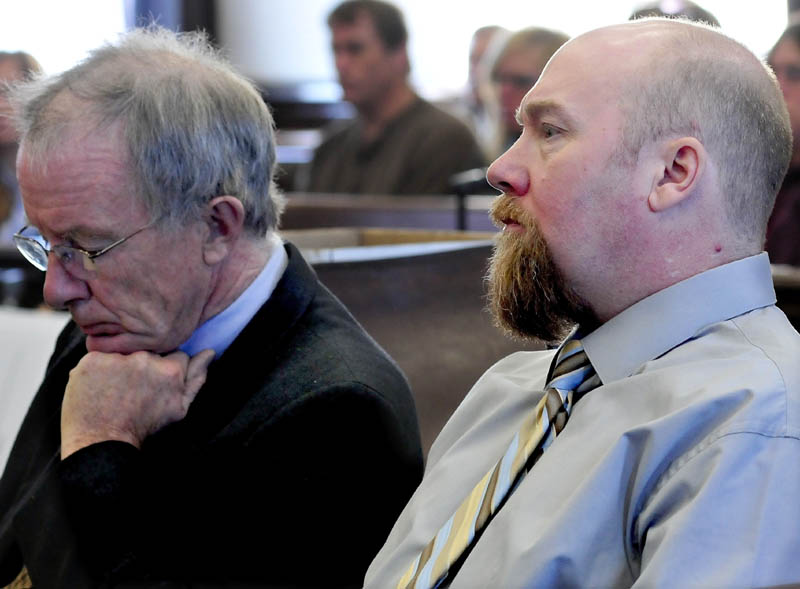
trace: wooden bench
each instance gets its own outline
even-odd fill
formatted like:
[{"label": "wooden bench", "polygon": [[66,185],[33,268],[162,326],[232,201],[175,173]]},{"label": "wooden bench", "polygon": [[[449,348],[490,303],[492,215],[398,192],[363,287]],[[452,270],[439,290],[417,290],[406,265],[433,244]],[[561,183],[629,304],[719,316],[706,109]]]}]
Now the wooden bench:
[{"label": "wooden bench", "polygon": [[497,231],[488,218],[489,206],[494,196],[470,196],[460,197],[452,195],[398,196],[326,194],[310,193],[286,193],[287,205],[281,220],[281,228],[286,229],[299,229],[329,227],[370,227],[484,231]]}]

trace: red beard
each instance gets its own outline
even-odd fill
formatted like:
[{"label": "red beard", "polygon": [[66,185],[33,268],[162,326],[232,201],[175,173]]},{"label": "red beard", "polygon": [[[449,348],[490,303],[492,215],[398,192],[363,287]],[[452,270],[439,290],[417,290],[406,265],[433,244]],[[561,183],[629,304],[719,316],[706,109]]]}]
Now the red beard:
[{"label": "red beard", "polygon": [[503,231],[497,238],[488,276],[488,290],[489,306],[495,318],[495,322],[510,335],[524,339],[538,339],[548,343],[555,343],[563,339],[574,324],[581,323],[585,325],[595,321],[593,314],[586,303],[566,284],[535,221],[528,212],[518,207],[513,197],[499,195],[492,204],[490,215],[493,222],[500,227],[510,220],[522,226],[522,231]]}]

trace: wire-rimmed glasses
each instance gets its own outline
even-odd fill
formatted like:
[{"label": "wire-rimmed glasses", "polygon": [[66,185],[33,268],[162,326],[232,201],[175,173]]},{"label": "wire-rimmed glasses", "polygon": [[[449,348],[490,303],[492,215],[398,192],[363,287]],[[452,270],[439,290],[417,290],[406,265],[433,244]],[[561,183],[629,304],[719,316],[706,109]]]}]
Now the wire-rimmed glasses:
[{"label": "wire-rimmed glasses", "polygon": [[124,237],[97,251],[89,251],[79,248],[61,244],[51,246],[35,227],[26,225],[20,231],[13,235],[13,239],[17,248],[28,261],[39,270],[46,271],[48,266],[49,253],[54,253],[63,267],[72,275],[80,279],[87,279],[92,277],[97,269],[95,259],[111,250],[139,233],[152,226],[156,221],[153,221]]}]

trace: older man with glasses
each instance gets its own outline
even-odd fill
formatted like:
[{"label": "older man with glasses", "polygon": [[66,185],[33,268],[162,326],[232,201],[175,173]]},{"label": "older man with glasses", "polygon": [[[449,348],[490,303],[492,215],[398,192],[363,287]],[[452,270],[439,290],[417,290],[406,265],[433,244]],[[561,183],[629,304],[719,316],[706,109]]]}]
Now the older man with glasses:
[{"label": "older man with glasses", "polygon": [[46,273],[44,295],[48,305],[69,310],[73,320],[60,336],[41,387],[22,426],[0,484],[0,586],[28,574],[36,587],[144,586],[168,582],[212,584],[356,585],[421,476],[422,458],[413,401],[402,373],[317,279],[296,249],[275,234],[282,202],[274,187],[275,149],[272,117],[256,89],[219,58],[201,35],[180,36],[155,28],[134,31],[63,74],[25,84],[14,91],[18,127],[22,130],[18,172],[28,224],[13,237],[24,257]]},{"label": "older man with glasses", "polygon": [[27,225],[12,237],[18,249],[28,261],[38,269],[46,272],[48,268],[48,259],[51,252],[55,254],[59,261],[67,270],[71,274],[83,280],[87,280],[93,276],[96,269],[94,259],[110,251],[115,247],[123,243],[135,235],[152,226],[155,223],[149,223],[130,234],[120,239],[99,250],[91,252],[75,247],[64,245],[56,245],[51,248],[49,243],[42,236],[35,227]]}]

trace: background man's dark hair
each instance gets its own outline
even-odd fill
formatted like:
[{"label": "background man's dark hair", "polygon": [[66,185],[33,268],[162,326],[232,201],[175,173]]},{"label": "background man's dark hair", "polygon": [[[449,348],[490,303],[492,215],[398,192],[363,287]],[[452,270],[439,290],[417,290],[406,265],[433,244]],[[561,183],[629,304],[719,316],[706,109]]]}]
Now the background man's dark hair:
[{"label": "background man's dark hair", "polygon": [[692,21],[705,23],[715,27],[721,27],[718,19],[710,12],[690,0],[680,0],[677,2],[666,2],[660,1],[647,3],[634,10],[628,20],[633,20],[650,17],[683,17]]},{"label": "background man's dark hair", "polygon": [[387,50],[395,50],[406,44],[408,35],[403,15],[399,9],[393,5],[379,0],[349,0],[337,6],[330,14],[327,20],[329,27],[341,24],[353,24],[362,15],[366,15],[371,19],[380,38]]}]

